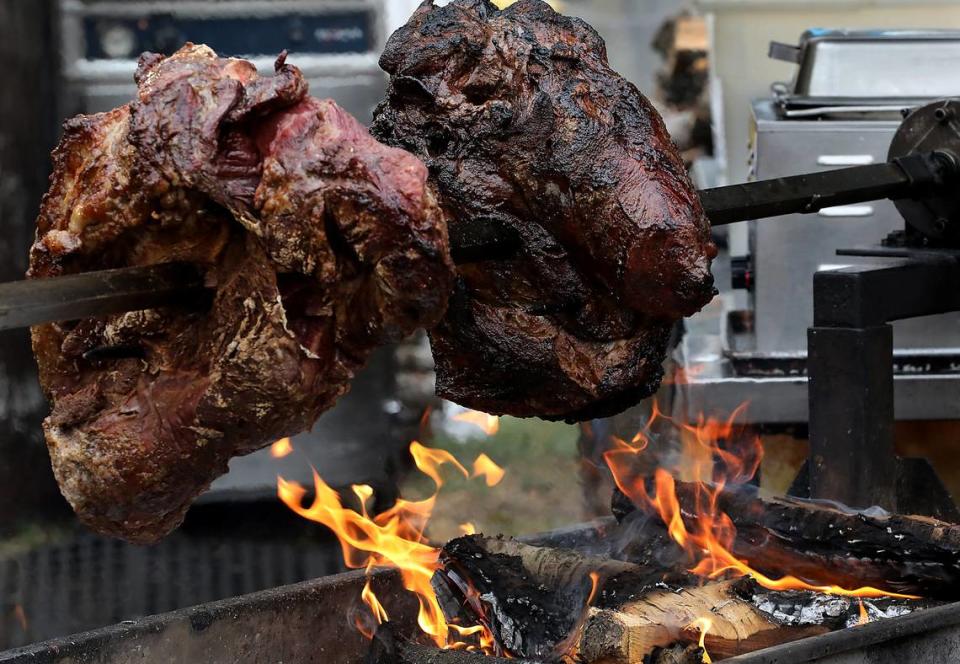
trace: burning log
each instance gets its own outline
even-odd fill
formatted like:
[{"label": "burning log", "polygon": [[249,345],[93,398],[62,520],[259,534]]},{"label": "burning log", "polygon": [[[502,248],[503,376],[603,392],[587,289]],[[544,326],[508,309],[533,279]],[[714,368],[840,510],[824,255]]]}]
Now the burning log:
[{"label": "burning log", "polygon": [[[859,619],[859,603],[854,599],[803,591],[770,592],[761,588],[750,578],[715,582],[698,587],[696,578],[652,560],[637,564],[560,549],[532,547],[505,539],[470,536],[451,541],[444,549],[434,584],[446,615],[468,623],[484,622],[506,655],[551,661],[576,653],[582,661],[624,664],[642,661],[692,662],[700,644],[717,656],[731,656],[856,624]],[[874,616],[894,615],[911,610],[913,605],[904,601],[875,602]]]},{"label": "burning log", "polygon": [[531,547],[512,540],[474,535],[455,539],[446,545],[441,554],[441,568],[434,576],[433,584],[445,614],[451,619],[458,618],[468,625],[481,620],[491,631],[498,645],[513,656],[546,659],[562,654],[573,645],[568,640],[585,618],[590,597],[601,580],[619,579],[618,584],[626,594],[630,588],[653,585],[664,577],[662,570],[651,574],[641,566],[612,559],[588,556],[572,550]]},{"label": "burning log", "polygon": [[681,644],[666,648],[655,648],[647,659],[644,660],[645,664],[702,664],[705,660],[704,655],[706,651],[702,648],[694,646],[685,646]]},{"label": "burning log", "polygon": [[[734,556],[747,561],[758,572],[775,577],[789,574],[819,585],[836,585],[849,590],[869,586],[892,592],[941,599],[955,599],[960,593],[960,527],[928,517],[891,514],[877,508],[861,512],[851,511],[833,503],[785,498],[761,499],[751,487],[720,490],[716,502],[717,511],[726,514],[736,528],[736,536],[730,549]],[[698,491],[704,491],[698,484],[676,481],[675,492],[684,520],[692,524],[697,517]],[[616,490],[613,501],[613,513],[621,523],[639,509],[626,495]],[[657,516],[651,505],[640,505],[644,516]]]}]

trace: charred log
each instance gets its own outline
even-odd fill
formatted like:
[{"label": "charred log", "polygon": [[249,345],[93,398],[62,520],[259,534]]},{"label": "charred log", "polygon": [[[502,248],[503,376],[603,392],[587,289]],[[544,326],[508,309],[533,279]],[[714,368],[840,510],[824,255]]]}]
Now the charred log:
[{"label": "charred log", "polygon": [[644,664],[703,664],[705,651],[701,647],[678,644],[668,648],[655,648],[644,662]]},{"label": "charred log", "polygon": [[479,653],[461,650],[445,650],[429,645],[420,644],[398,636],[391,623],[385,623],[378,628],[371,643],[371,647],[364,664],[517,664],[534,664],[523,660],[486,656]]},{"label": "charred log", "polygon": [[445,546],[441,555],[442,569],[434,576],[434,585],[445,613],[451,618],[459,618],[468,623],[483,622],[491,631],[504,652],[512,656],[544,659],[562,654],[571,647],[570,636],[586,616],[586,610],[593,586],[591,572],[597,575],[598,585],[617,587],[623,596],[636,596],[671,574],[663,570],[649,570],[637,565],[607,558],[591,557],[572,550],[533,547],[511,540],[474,535],[453,540]]},{"label": "charred log", "polygon": [[[877,508],[861,512],[847,510],[833,503],[807,501],[791,498],[760,498],[752,488],[721,490],[717,503],[719,509],[730,517],[737,530],[732,552],[760,572],[775,577],[790,574],[816,584],[831,584],[850,589],[871,586],[892,592],[942,599],[955,599],[960,591],[960,527],[928,517],[891,514]],[[685,520],[691,525],[696,517],[697,485],[677,481],[676,492]],[[616,490],[613,501],[613,513],[623,523],[638,509],[628,497]],[[646,516],[656,515],[644,506],[638,511]]]}]

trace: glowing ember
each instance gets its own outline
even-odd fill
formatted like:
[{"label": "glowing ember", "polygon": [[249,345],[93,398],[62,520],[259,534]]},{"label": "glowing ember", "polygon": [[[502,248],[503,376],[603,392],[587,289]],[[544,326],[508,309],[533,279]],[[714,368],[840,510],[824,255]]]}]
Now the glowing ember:
[{"label": "glowing ember", "polygon": [[451,418],[455,421],[465,422],[476,426],[482,430],[487,436],[494,436],[499,430],[499,417],[476,411],[469,410],[455,415]]},{"label": "glowing ember", "polygon": [[286,437],[278,440],[271,445],[270,453],[273,458],[282,458],[287,456],[293,452],[291,441],[290,437]]},{"label": "glowing ember", "polygon": [[473,464],[473,477],[483,477],[488,487],[496,486],[503,478],[505,474],[505,470],[492,461],[486,454],[481,453],[476,459]]},{"label": "glowing ember", "polygon": [[[771,578],[750,567],[749,562],[736,557],[730,550],[737,532],[733,522],[718,506],[718,497],[727,484],[744,484],[754,476],[762,459],[763,451],[758,437],[745,435],[734,423],[745,408],[745,403],[724,420],[703,417],[696,425],[677,424],[655,409],[653,418],[669,420],[681,433],[684,445],[682,466],[671,473],[659,467],[654,473],[654,493],[650,496],[643,475],[634,472],[634,462],[646,447],[650,422],[631,443],[617,439],[613,448],[605,453],[604,457],[618,487],[638,506],[652,508],[666,526],[670,537],[685,550],[693,562],[692,572],[706,578],[751,576],[763,587],[774,590],[806,590],[851,597],[895,597],[911,599],[916,597],[868,587],[849,589],[830,584],[812,583],[790,575],[777,579]],[[676,493],[674,475],[688,478],[696,483],[695,512],[685,522]]]},{"label": "glowing ember", "polygon": [[[395,505],[383,513],[373,516],[367,513],[367,504],[374,492],[368,485],[354,485],[351,490],[359,500],[359,511],[344,506],[340,495],[322,480],[314,469],[313,478],[315,495],[309,507],[304,505],[307,490],[297,483],[278,477],[278,496],[292,510],[300,516],[327,526],[339,538],[345,563],[350,568],[366,570],[368,574],[376,567],[391,567],[399,571],[404,588],[416,595],[420,604],[418,623],[422,631],[430,636],[438,646],[446,648],[476,648],[459,639],[475,636],[480,648],[487,650],[493,645],[493,638],[482,626],[464,627],[448,624],[441,610],[430,581],[438,566],[439,549],[431,545],[423,534],[443,483],[440,468],[448,465],[465,477],[470,477],[467,469],[447,451],[429,448],[415,441],[410,445],[410,452],[418,469],[434,481],[436,489],[431,497],[418,501],[398,500]],[[369,580],[360,596],[379,625],[388,620],[387,613],[372,589]],[[367,636],[372,636],[358,619],[357,628]]]}]

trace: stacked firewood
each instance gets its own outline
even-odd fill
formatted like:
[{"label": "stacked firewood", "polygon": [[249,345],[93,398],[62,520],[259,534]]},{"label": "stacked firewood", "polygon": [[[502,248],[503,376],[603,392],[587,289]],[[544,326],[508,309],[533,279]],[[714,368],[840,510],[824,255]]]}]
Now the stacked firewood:
[{"label": "stacked firewood", "polygon": [[[716,660],[876,620],[895,617],[956,598],[960,592],[960,527],[926,517],[889,514],[878,509],[856,512],[828,503],[785,498],[765,499],[749,486],[716,491],[716,503],[737,529],[730,548],[738,560],[748,560],[756,576],[719,571],[715,576],[690,573],[693,564],[684,548],[678,545],[652,504],[638,506],[621,493],[615,494],[613,509],[618,522],[587,553],[577,550],[531,546],[506,538],[475,535],[453,540],[444,547],[434,585],[447,618],[467,624],[483,623],[495,639],[495,654],[535,662],[690,664],[705,661],[706,652]],[[378,659],[379,664],[395,664],[416,661],[474,661],[464,653],[453,658],[408,646],[393,649],[392,659]],[[696,520],[702,485],[676,481],[675,494],[684,522]],[[831,587],[825,591],[776,588],[778,578],[793,576],[813,586]]]}]

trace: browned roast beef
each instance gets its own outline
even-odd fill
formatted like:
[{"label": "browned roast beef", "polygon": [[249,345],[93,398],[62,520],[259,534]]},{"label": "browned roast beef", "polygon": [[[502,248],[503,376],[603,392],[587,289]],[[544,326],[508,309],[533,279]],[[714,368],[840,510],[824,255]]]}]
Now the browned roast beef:
[{"label": "browned roast beef", "polygon": [[200,264],[215,294],[210,310],[170,307],[36,327],[32,335],[43,386],[54,407],[44,427],[57,480],[82,521],[98,531],[139,542],[154,541],[178,525],[191,501],[225,470],[231,456],[251,452],[280,437],[306,429],[348,389],[350,380],[376,346],[435,323],[443,313],[453,278],[444,223],[426,184],[426,167],[411,154],[378,144],[357,121],[331,102],[308,98],[301,72],[278,59],[276,76],[262,79],[246,61],[219,58],[207,47],[188,45],[169,58],[144,56],[137,74],[139,95],[128,107],[68,121],[62,141],[54,153],[54,173],[38,219],[29,277],[39,278],[96,269],[186,260]]},{"label": "browned roast beef", "polygon": [[450,223],[495,221],[515,228],[524,247],[517,259],[486,261],[459,267],[459,284],[445,319],[431,332],[440,395],[463,405],[493,413],[576,420],[616,413],[653,392],[659,386],[669,330],[677,320],[698,310],[715,294],[709,264],[716,251],[697,195],[656,111],[637,89],[608,66],[604,44],[594,30],[581,20],[561,16],[540,0],[522,0],[502,11],[486,0],[457,0],[441,8],[428,0],[389,41],[380,64],[391,76],[387,100],[378,108],[373,133],[386,142],[412,151],[428,163],[431,183]]}]

